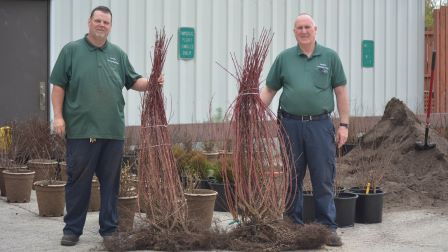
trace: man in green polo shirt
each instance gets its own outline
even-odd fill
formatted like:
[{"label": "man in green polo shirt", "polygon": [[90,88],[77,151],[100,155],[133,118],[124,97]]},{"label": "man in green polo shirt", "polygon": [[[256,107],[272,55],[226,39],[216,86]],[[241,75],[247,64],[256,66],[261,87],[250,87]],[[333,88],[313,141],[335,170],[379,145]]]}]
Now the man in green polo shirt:
[{"label": "man in green polo shirt", "polygon": [[[100,228],[99,234],[107,239],[117,229],[117,199],[119,188],[120,171],[124,140],[124,107],[125,103],[122,93],[122,88],[144,91],[148,84],[148,80],[135,72],[126,55],[119,47],[109,42],[107,38],[112,26],[112,14],[109,8],[104,6],[99,6],[92,10],[88,23],[89,32],[81,39],[71,42],[64,46],[54,66],[49,80],[53,84],[52,99],[54,114],[53,126],[56,133],[67,136],[67,172],[68,178],[65,190],[66,207],[67,213],[64,218],[65,225],[60,245],[71,246],[76,245],[83,230],[87,214],[93,174],[95,173],[100,182],[101,206],[99,217]],[[163,84],[163,75],[158,82]]]},{"label": "man in green polo shirt", "polygon": [[[266,86],[261,90],[260,97],[268,106],[278,90],[283,89],[281,94],[278,115],[283,126],[284,132],[289,139],[288,152],[293,168],[293,180],[290,186],[292,198],[291,205],[286,214],[294,223],[303,224],[302,216],[303,204],[303,179],[308,165],[313,188],[316,221],[330,228],[331,234],[326,243],[331,246],[341,246],[342,242],[336,231],[336,213],[333,196],[333,189],[335,174],[335,160],[336,144],[339,148],[346,142],[348,134],[349,112],[349,103],[346,85],[346,79],[341,62],[336,52],[317,43],[316,38],[317,28],[312,17],[308,14],[301,14],[295,19],[294,32],[298,45],[285,50],[279,54],[271,68],[266,81]],[[329,115],[334,111],[334,97],[333,92],[336,96],[337,106],[341,122],[336,132]]]}]

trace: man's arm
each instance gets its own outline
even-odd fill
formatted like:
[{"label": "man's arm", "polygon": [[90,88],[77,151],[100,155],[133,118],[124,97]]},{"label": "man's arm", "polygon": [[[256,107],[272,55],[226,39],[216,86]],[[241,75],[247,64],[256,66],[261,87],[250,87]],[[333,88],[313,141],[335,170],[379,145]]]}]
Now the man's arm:
[{"label": "man's arm", "polygon": [[269,106],[271,103],[274,97],[277,92],[277,91],[272,89],[267,86],[263,87],[260,93],[260,97],[263,102],[264,102],[266,106]]},{"label": "man's arm", "polygon": [[[343,85],[336,87],[334,90],[336,97],[338,111],[340,119],[340,123],[350,124],[349,123],[349,115],[350,111],[348,94],[347,85]],[[339,126],[337,131],[336,140],[339,148],[343,146],[347,140],[348,136],[348,128]]]},{"label": "man's arm", "polygon": [[135,90],[136,91],[144,91],[146,90],[149,83],[148,79],[143,77],[138,79],[137,79],[133,85],[132,84],[131,89]]},{"label": "man's arm", "polygon": [[65,132],[65,122],[62,114],[63,102],[64,102],[65,90],[61,87],[53,84],[52,95],[52,101],[54,116],[53,127],[57,135],[64,136]]}]

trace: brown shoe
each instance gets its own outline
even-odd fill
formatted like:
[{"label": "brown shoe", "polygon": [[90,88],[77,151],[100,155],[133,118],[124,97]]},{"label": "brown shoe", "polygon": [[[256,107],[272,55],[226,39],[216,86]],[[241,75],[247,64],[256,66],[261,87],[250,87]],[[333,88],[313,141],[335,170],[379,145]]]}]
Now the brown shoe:
[{"label": "brown shoe", "polygon": [[340,238],[335,230],[331,230],[333,231],[330,231],[330,235],[327,238],[326,245],[329,246],[339,247],[342,246],[343,242],[342,244],[341,238]]}]

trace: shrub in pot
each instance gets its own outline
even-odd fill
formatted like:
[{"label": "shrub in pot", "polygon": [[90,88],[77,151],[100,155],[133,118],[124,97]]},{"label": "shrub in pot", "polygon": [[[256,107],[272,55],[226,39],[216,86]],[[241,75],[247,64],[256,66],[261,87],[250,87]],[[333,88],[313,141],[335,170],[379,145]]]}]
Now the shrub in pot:
[{"label": "shrub in pot", "polygon": [[215,150],[215,142],[212,140],[207,140],[209,141],[205,141],[201,144],[203,144],[203,153],[209,161],[213,162],[217,162],[219,157],[219,152]]},{"label": "shrub in pot", "polygon": [[350,191],[358,195],[358,198],[356,204],[356,212],[355,223],[381,223],[382,221],[384,194],[383,190],[379,187],[372,187],[366,188],[355,187],[350,189]]},{"label": "shrub in pot", "polygon": [[62,181],[56,180],[58,174],[56,170],[59,163],[55,160],[38,159],[28,160],[28,166],[33,168],[34,171],[39,171],[40,175],[39,180],[36,180],[33,184],[36,191],[36,195],[38,206],[40,216],[49,217],[63,216],[64,212],[65,202],[65,188],[66,182]]},{"label": "shrub in pot", "polygon": [[183,183],[184,188],[196,188],[209,189],[208,179],[213,172],[213,167],[215,163],[208,160],[206,156],[202,152],[194,150],[188,150],[181,147],[176,144],[173,148],[173,154],[175,158],[178,171],[180,176]]}]

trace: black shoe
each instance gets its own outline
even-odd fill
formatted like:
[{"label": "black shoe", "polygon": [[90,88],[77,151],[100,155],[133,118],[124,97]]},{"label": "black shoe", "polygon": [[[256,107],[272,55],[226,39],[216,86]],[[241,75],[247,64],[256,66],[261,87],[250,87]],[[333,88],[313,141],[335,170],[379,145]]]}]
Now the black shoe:
[{"label": "black shoe", "polygon": [[64,246],[72,246],[76,245],[79,240],[79,236],[71,234],[64,234],[61,240],[61,245]]},{"label": "black shoe", "polygon": [[339,247],[342,246],[342,242],[340,237],[338,235],[336,231],[337,230],[332,230],[327,238],[326,245],[329,246]]}]

